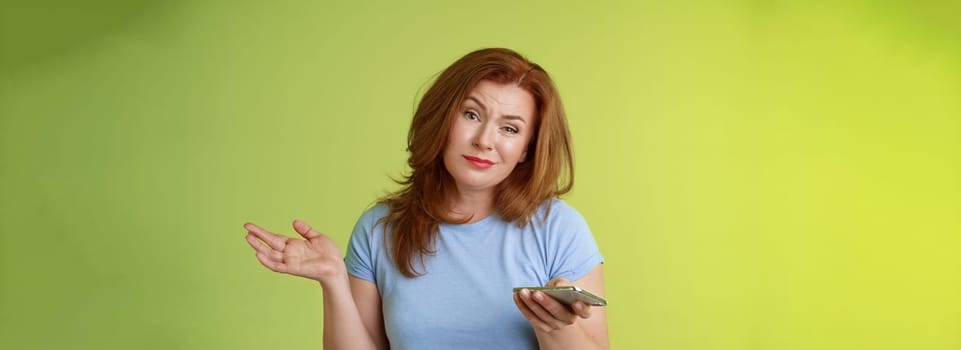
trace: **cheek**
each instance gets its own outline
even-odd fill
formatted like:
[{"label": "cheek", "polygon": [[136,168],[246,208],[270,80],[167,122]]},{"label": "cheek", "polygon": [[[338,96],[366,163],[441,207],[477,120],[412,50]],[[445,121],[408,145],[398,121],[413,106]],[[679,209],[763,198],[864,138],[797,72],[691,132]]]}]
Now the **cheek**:
[{"label": "cheek", "polygon": [[457,144],[465,142],[465,140],[468,140],[470,131],[469,125],[465,125],[462,121],[458,120],[451,128],[449,133],[447,142],[448,146]]},{"label": "cheek", "polygon": [[515,162],[521,161],[523,158],[523,154],[526,149],[526,144],[527,144],[525,140],[516,140],[516,142],[512,142],[508,144],[504,151],[508,154],[512,161]]}]

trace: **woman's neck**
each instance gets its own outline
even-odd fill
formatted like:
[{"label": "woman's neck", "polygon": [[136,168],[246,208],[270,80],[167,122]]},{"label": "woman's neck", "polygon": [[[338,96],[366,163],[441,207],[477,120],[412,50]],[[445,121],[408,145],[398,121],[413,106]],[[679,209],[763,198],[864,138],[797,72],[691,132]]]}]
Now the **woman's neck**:
[{"label": "woman's neck", "polygon": [[451,207],[451,213],[456,220],[469,220],[464,223],[473,223],[482,220],[494,212],[494,198],[493,191],[486,191],[484,192],[462,192],[454,194]]}]

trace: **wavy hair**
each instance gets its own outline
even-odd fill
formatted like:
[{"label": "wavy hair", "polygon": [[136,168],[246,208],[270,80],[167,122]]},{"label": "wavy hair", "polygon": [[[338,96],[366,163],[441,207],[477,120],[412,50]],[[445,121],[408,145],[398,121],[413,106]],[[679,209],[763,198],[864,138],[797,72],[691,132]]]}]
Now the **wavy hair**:
[{"label": "wavy hair", "polygon": [[520,163],[495,189],[494,209],[502,218],[521,227],[529,223],[540,204],[570,191],[573,185],[573,158],[570,134],[562,104],[555,86],[545,70],[512,50],[500,48],[488,48],[472,52],[459,59],[441,73],[420,100],[408,132],[409,174],[396,181],[403,188],[378,200],[390,210],[378,223],[385,224],[391,234],[386,236],[393,261],[404,276],[411,278],[424,274],[417,269],[415,261],[424,267],[424,257],[436,253],[434,246],[440,223],[464,223],[469,220],[455,220],[450,209],[450,201],[457,190],[454,180],[444,165],[443,152],[459,110],[470,91],[483,79],[502,84],[514,84],[531,93],[535,102],[535,129],[528,147],[528,160]]}]

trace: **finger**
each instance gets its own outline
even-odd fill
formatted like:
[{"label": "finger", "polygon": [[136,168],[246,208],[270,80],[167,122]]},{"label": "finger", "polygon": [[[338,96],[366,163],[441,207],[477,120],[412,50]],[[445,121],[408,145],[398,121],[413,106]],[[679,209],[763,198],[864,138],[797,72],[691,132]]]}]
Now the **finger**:
[{"label": "finger", "polygon": [[317,232],[310,226],[306,223],[302,221],[298,220],[294,220],[293,225],[294,228],[300,235],[309,240],[315,238],[320,237],[321,233]]},{"label": "finger", "polygon": [[258,252],[262,253],[267,254],[271,251],[274,251],[270,247],[260,240],[257,237],[250,233],[245,236],[245,239],[251,247],[252,247]]},{"label": "finger", "polygon": [[572,309],[577,316],[581,318],[586,319],[590,318],[590,307],[585,303],[581,301],[575,301],[572,305]]},{"label": "finger", "polygon": [[257,259],[266,267],[271,270],[277,272],[286,273],[287,269],[286,265],[278,261],[272,260],[263,254],[258,252],[256,255]]},{"label": "finger", "polygon": [[252,234],[248,233],[245,238],[249,245],[255,249],[258,252],[263,254],[269,258],[275,261],[283,261],[283,253],[279,251],[273,249],[257,238]]},{"label": "finger", "polygon": [[282,261],[284,255],[280,252],[272,249],[261,241],[251,234],[249,234],[244,237],[250,246],[251,245],[257,252],[265,255],[271,259],[277,261]]},{"label": "finger", "polygon": [[532,292],[532,297],[543,309],[549,313],[550,317],[565,326],[573,324],[576,320],[577,317],[567,305],[563,304],[552,297],[542,292]]},{"label": "finger", "polygon": [[514,293],[513,299],[515,303],[519,310],[522,314],[529,322],[534,327],[546,332],[553,330],[551,326],[544,322],[526,305],[521,296],[521,292],[516,292],[518,293]]},{"label": "finger", "polygon": [[555,330],[562,328],[565,324],[560,320],[556,319],[553,315],[542,306],[538,300],[536,300],[538,294],[540,294],[542,299],[544,297],[543,293],[537,292],[532,293],[522,289],[521,298],[525,304],[537,317],[539,319],[548,325],[550,329]]},{"label": "finger", "polygon": [[267,244],[274,250],[283,251],[286,245],[288,237],[275,234],[267,231],[252,223],[246,223],[244,226],[248,231]]},{"label": "finger", "polygon": [[563,277],[556,277],[556,278],[549,280],[547,284],[544,286],[549,287],[570,286],[572,285],[569,280]]}]

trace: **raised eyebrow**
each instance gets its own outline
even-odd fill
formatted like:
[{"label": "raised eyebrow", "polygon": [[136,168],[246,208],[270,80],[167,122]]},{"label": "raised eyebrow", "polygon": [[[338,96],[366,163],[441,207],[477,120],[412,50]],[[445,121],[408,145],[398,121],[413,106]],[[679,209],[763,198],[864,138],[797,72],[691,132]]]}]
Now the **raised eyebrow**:
[{"label": "raised eyebrow", "polygon": [[[483,104],[480,100],[473,96],[468,96],[467,99],[468,101],[472,101],[478,105],[480,106],[480,108],[486,111],[487,110],[486,105]],[[502,117],[506,119],[518,121],[524,124],[526,124],[526,120],[523,118],[519,116],[515,115],[505,115]]]},{"label": "raised eyebrow", "polygon": [[482,109],[486,110],[487,108],[486,107],[480,100],[473,96],[469,96],[467,99],[468,101],[472,101],[481,107],[481,109]]}]

